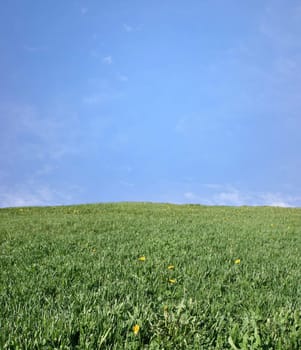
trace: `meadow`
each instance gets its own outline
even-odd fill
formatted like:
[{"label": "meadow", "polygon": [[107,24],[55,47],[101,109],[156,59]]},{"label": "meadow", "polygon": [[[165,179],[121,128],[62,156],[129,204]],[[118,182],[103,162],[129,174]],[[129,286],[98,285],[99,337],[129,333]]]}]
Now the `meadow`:
[{"label": "meadow", "polygon": [[301,350],[301,209],[266,207],[219,207],[141,203],[117,203],[74,206],[0,209],[0,349],[228,349]]}]

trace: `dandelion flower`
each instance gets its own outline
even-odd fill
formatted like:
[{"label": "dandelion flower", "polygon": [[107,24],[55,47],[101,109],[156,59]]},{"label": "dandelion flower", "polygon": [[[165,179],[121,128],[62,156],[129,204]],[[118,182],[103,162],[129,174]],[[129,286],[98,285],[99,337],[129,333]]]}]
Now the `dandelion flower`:
[{"label": "dandelion flower", "polygon": [[175,266],[174,265],[170,265],[167,267],[169,270],[173,270]]},{"label": "dandelion flower", "polygon": [[240,264],[241,260],[239,259],[237,259],[233,262],[236,264]]},{"label": "dandelion flower", "polygon": [[135,324],[132,329],[134,334],[137,335],[140,329],[140,326],[137,324]]},{"label": "dandelion flower", "polygon": [[176,283],[176,279],[169,279],[169,281],[171,284],[175,284]]},{"label": "dandelion flower", "polygon": [[146,258],[145,256],[141,256],[137,259],[140,261],[144,261],[143,262],[147,259]]}]

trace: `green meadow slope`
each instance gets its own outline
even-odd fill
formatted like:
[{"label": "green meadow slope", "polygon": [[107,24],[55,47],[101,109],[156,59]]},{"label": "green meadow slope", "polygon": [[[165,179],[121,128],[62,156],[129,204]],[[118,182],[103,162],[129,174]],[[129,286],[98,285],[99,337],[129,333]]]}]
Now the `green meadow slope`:
[{"label": "green meadow slope", "polygon": [[217,207],[140,203],[119,203],[75,206],[34,208],[0,209],[0,349],[235,349],[258,349],[301,350],[301,209],[262,207]]}]

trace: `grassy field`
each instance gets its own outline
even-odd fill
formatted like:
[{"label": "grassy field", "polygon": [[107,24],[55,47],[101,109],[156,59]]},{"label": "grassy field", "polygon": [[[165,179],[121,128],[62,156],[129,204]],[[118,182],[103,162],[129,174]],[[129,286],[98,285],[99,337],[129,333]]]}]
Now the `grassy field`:
[{"label": "grassy field", "polygon": [[245,349],[301,350],[301,209],[262,207],[216,207],[139,203],[121,203],[60,207],[0,209],[0,349]]}]

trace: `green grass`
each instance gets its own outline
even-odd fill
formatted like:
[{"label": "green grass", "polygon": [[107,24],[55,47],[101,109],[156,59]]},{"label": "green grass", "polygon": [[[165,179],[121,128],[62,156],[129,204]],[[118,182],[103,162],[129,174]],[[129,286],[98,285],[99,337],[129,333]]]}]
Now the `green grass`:
[{"label": "green grass", "polygon": [[[301,209],[262,207],[209,207],[193,205],[180,206],[164,204],[134,203],[121,203],[62,207],[0,209],[0,349],[242,349],[301,350]],[[137,324],[141,327],[135,336],[132,328]],[[146,261],[137,260],[145,255]],[[240,264],[235,264],[235,259],[240,259]],[[175,269],[167,268],[171,263]]]}]

